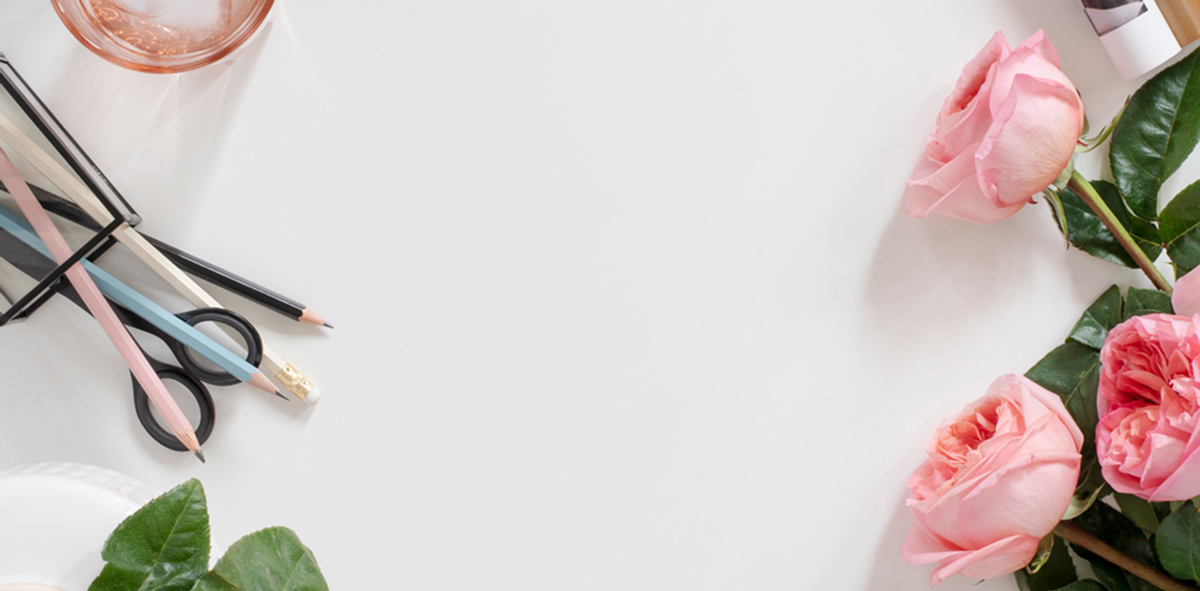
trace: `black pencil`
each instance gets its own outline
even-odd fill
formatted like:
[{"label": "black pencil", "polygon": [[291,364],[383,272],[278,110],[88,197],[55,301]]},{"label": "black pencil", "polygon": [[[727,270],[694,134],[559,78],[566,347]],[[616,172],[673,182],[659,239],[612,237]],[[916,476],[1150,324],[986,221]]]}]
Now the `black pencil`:
[{"label": "black pencil", "polygon": [[[142,233],[146,239],[176,265],[193,274],[254,301],[272,310],[302,322],[333,328],[329,323],[303,304],[152,237]],[[30,185],[31,190],[45,209],[69,221],[94,231],[99,231],[102,226],[81,210],[75,203],[52,192]],[[0,191],[7,191],[1,182]]]},{"label": "black pencil", "polygon": [[334,328],[305,305],[267,288],[145,234],[141,234],[174,263],[188,272],[247,298],[279,313],[305,323]]}]

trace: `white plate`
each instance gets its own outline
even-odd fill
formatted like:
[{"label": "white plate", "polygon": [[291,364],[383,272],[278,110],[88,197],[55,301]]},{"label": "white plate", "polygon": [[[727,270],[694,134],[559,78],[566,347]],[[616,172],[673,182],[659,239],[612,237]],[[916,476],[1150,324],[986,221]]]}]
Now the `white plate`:
[{"label": "white plate", "polygon": [[10,583],[38,583],[56,586],[69,591],[84,591],[104,567],[100,552],[109,534],[125,518],[156,496],[138,481],[113,471],[86,465],[65,463],[43,463],[16,467],[0,475],[0,586]]}]

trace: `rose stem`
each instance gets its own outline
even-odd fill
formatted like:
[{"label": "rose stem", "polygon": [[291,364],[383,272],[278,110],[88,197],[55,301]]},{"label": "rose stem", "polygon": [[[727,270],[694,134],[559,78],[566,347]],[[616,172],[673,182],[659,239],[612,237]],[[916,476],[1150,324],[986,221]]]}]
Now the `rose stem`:
[{"label": "rose stem", "polygon": [[1164,591],[1197,591],[1197,587],[1183,583],[1159,571],[1133,559],[1097,538],[1093,536],[1074,523],[1067,521],[1062,521],[1055,528],[1053,532],[1069,542],[1082,547]]},{"label": "rose stem", "polygon": [[1142,250],[1137,246],[1133,238],[1116,217],[1091,184],[1075,170],[1072,175],[1068,185],[1093,211],[1116,238],[1120,244],[1150,280],[1156,288],[1169,294],[1173,291],[1171,286]]}]

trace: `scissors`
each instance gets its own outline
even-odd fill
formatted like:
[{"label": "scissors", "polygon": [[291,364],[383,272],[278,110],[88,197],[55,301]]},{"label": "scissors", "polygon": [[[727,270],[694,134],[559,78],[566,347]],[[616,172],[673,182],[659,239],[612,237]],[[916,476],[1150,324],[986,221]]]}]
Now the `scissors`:
[{"label": "scissors", "polygon": [[[110,302],[120,321],[128,328],[134,328],[159,338],[174,355],[177,366],[158,359],[147,353],[139,341],[139,346],[160,379],[172,381],[183,386],[197,402],[200,413],[199,425],[194,428],[197,438],[202,445],[211,434],[215,421],[215,406],[213,398],[205,385],[230,386],[242,381],[228,372],[207,365],[187,346],[155,326],[116,303]],[[256,328],[242,316],[230,310],[218,308],[202,308],[175,314],[179,319],[193,327],[208,322],[224,325],[240,337],[245,346],[247,363],[257,367],[262,358],[262,340]],[[16,268],[30,277],[43,277],[53,271],[56,265],[43,255],[8,232],[0,229],[0,252]],[[153,416],[148,396],[140,384],[132,379],[135,411],[140,424],[153,439],[163,446],[176,451],[188,451],[174,434],[162,426]],[[59,281],[56,291],[86,311],[82,298],[68,282]]]},{"label": "scissors", "polygon": [[[171,365],[147,353],[140,343],[143,353],[160,379],[173,381],[184,386],[197,402],[200,410],[199,425],[194,428],[197,438],[202,445],[211,433],[215,422],[215,403],[204,383],[219,386],[229,386],[241,383],[238,378],[222,370],[208,367],[196,357],[191,349],[143,319],[118,306],[114,309],[124,325],[151,334],[167,344],[178,365]],[[222,324],[238,334],[246,346],[246,362],[256,366],[262,361],[262,340],[255,327],[242,316],[229,310],[217,308],[202,308],[176,314],[181,320],[194,327],[207,322]],[[136,414],[142,426],[152,438],[165,447],[184,453],[187,449],[172,432],[163,427],[153,416],[148,396],[139,382],[133,378],[133,396]],[[59,292],[78,304],[82,302],[67,283],[63,282]]]}]

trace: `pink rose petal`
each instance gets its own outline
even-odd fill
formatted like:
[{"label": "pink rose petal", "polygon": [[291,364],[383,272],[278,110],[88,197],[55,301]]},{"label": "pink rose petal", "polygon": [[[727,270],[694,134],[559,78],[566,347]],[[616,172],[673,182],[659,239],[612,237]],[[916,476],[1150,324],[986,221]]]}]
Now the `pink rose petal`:
[{"label": "pink rose petal", "polygon": [[901,551],[906,560],[918,564],[940,562],[932,580],[935,584],[955,572],[982,579],[1009,573],[1030,560],[1039,540],[1054,528],[1070,505],[1080,467],[1083,436],[1058,397],[1024,377],[1014,375],[997,378],[986,395],[940,426],[927,443],[928,460],[909,479],[910,496],[907,503],[916,520]]},{"label": "pink rose petal", "polygon": [[[964,67],[962,74],[939,112],[936,126],[926,143],[924,154],[910,178],[905,196],[905,212],[911,217],[923,217],[931,212],[977,223],[997,221],[1015,213],[1052,182],[1069,164],[1082,129],[1083,106],[1074,87],[1058,67],[1058,55],[1040,30],[1013,50],[1000,32]],[[973,167],[966,167],[966,159],[974,159]]]}]

